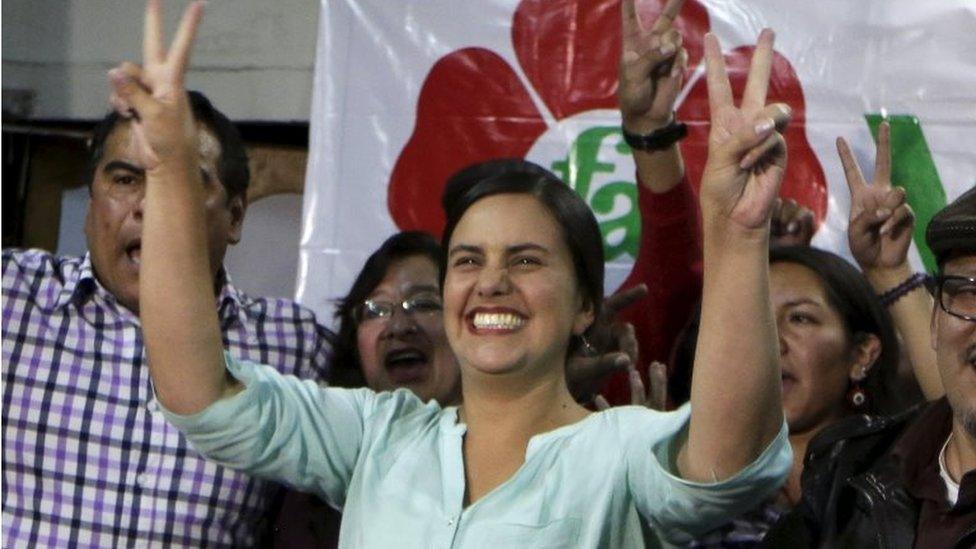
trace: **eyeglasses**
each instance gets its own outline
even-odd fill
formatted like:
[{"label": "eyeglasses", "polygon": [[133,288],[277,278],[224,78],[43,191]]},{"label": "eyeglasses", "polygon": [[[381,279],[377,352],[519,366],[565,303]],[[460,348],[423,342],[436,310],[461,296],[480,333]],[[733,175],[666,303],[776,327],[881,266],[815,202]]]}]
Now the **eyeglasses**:
[{"label": "eyeglasses", "polygon": [[388,321],[392,316],[395,310],[399,308],[409,315],[429,316],[439,313],[442,309],[442,303],[439,295],[431,293],[421,293],[396,303],[387,301],[367,299],[354,312],[356,320],[361,323],[380,321]]},{"label": "eyeglasses", "polygon": [[936,278],[937,286],[937,297],[940,307],[949,314],[965,320],[976,322],[976,277],[950,276],[942,275]]}]

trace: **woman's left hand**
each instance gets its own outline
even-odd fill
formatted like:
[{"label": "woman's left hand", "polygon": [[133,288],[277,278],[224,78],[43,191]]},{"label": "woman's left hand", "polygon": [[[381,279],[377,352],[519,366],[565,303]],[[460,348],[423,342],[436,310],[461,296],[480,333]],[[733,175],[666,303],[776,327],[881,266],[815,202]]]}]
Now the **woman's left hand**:
[{"label": "woman's left hand", "polygon": [[711,120],[708,155],[701,183],[701,193],[703,220],[706,224],[718,225],[715,230],[722,234],[730,226],[748,231],[765,232],[786,166],[786,143],[781,133],[791,118],[791,109],[784,103],[766,105],[767,91],[772,62],[774,35],[772,30],[764,29],[752,57],[750,69],[740,107],[735,106],[720,44],[713,34],[705,36],[705,56]]}]

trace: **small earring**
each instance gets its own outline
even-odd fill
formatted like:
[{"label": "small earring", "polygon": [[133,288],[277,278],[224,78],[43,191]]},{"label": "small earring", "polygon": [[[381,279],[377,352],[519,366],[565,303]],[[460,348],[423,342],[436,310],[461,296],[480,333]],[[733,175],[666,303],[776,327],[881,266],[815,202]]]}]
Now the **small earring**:
[{"label": "small earring", "polygon": [[597,349],[589,342],[584,333],[579,336],[581,343],[582,353],[586,356],[590,357],[595,356],[599,353]]},{"label": "small earring", "polygon": [[867,395],[861,387],[859,381],[854,381],[847,395],[848,400],[854,408],[859,409],[864,407],[867,402]]}]

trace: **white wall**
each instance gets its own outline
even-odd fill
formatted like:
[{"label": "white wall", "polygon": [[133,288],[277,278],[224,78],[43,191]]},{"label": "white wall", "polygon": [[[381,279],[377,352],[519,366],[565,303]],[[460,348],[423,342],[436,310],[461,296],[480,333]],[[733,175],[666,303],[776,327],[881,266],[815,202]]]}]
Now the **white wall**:
[{"label": "white wall", "polygon": [[[99,118],[108,110],[106,71],[122,60],[140,61],[143,2],[136,0],[6,0],[2,2],[2,67],[3,89],[26,88],[35,90],[33,118]],[[309,120],[319,3],[315,0],[210,0],[198,37],[187,86],[205,92],[231,119],[276,121]],[[186,1],[164,1],[168,32],[172,33]]]},{"label": "white wall", "polygon": [[[302,196],[295,194],[279,194],[264,198],[248,206],[241,242],[228,248],[224,265],[238,288],[253,296],[260,296],[293,298],[298,264],[298,242],[301,222]],[[82,255],[87,252],[87,241],[82,229],[87,211],[89,194],[85,186],[66,190],[62,197],[60,223],[57,253],[63,255]],[[324,319],[322,323],[328,323],[329,319]]]}]

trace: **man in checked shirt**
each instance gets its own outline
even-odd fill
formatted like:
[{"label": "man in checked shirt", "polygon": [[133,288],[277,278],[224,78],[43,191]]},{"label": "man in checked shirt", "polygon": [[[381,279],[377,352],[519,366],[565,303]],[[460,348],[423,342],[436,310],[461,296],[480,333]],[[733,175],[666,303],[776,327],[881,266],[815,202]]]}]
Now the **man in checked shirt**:
[{"label": "man in checked shirt", "polygon": [[[83,257],[64,257],[37,250],[3,250],[3,479],[2,519],[4,547],[135,546],[253,546],[264,542],[281,487],[248,477],[203,460],[161,416],[152,391],[139,320],[138,279],[145,184],[143,167],[135,160],[131,122],[112,113],[97,126],[90,147],[88,177],[90,200],[85,226],[89,252]],[[240,240],[249,176],[247,157],[240,136],[230,121],[201,94],[191,92],[191,102],[200,132],[200,163],[207,189],[205,207],[214,292],[226,349],[240,359],[273,365],[284,372],[318,380],[326,379],[332,334],[316,324],[314,313],[288,300],[251,298],[235,288],[221,266],[226,247]]]}]

